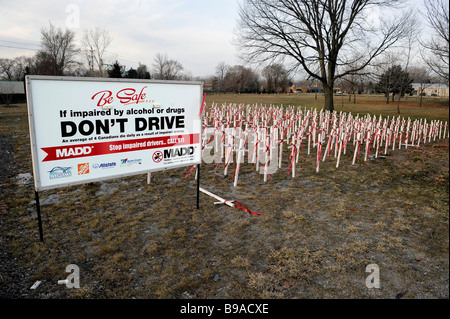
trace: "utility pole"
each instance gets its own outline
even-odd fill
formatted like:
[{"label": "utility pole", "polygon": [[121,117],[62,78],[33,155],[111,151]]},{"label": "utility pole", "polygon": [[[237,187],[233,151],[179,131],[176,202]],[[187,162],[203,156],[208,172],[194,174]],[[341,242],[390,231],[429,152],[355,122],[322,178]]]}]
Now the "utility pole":
[{"label": "utility pole", "polygon": [[94,68],[94,58],[93,49],[89,50],[91,51],[90,59],[89,63],[90,67],[90,71],[93,72]]}]

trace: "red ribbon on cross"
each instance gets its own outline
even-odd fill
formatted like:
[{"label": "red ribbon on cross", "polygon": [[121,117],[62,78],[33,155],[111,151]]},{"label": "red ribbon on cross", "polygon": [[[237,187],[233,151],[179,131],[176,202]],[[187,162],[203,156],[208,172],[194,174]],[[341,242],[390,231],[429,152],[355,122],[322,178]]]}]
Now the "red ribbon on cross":
[{"label": "red ribbon on cross", "polygon": [[234,200],[233,203],[235,208],[236,208],[249,213],[250,214],[256,215],[258,216],[262,216],[262,214],[254,212],[248,209],[249,208],[245,205],[236,200]]}]

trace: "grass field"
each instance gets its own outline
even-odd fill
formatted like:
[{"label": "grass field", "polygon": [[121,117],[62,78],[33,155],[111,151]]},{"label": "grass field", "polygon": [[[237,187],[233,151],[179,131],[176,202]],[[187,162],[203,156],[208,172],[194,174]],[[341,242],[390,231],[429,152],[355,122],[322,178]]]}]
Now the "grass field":
[{"label": "grass field", "polygon": [[[223,176],[223,165],[203,164],[201,171],[201,186],[229,200],[238,200],[263,216],[251,215],[224,205],[215,205],[213,199],[201,193],[200,210],[196,210],[196,182],[193,174],[185,178],[189,167],[155,173],[149,185],[144,175],[40,192],[45,243],[39,242],[34,195],[26,106],[0,107],[0,136],[3,150],[12,151],[2,172],[0,186],[0,297],[21,298],[369,298],[449,298],[449,148],[448,139],[425,144],[418,148],[395,150],[384,157],[350,165],[352,155],[347,153],[338,169],[333,161],[322,162],[320,173],[315,173],[314,156],[302,155],[293,180],[288,174],[288,155],[282,167],[265,183],[252,166],[242,165],[239,186],[233,187],[232,176]],[[323,103],[321,95],[316,101],[313,95],[226,95],[207,95],[207,103],[253,103],[293,105],[319,109]],[[428,100],[421,109],[411,97],[400,105],[402,117],[448,120],[448,101]],[[385,106],[382,98],[357,96],[357,104],[349,103],[346,96],[343,108],[336,99],[335,110],[363,114],[367,113],[397,116],[397,102]],[[65,269],[69,263],[80,266],[80,289],[69,289],[56,282],[67,277]],[[370,263],[379,265],[381,289],[366,288],[366,268]],[[29,289],[36,280],[43,281],[37,290]]]},{"label": "grass field", "polygon": [[[386,104],[386,98],[382,95],[356,95],[356,103],[353,103],[353,95],[350,96],[351,100],[349,102],[349,96],[344,94],[343,96],[337,94],[334,98],[334,105],[337,112],[344,112],[363,115],[368,113],[385,117],[399,116],[414,119],[426,118],[430,119],[449,120],[449,98],[423,97],[423,106],[419,108],[419,97],[402,97],[400,104],[400,115],[398,112],[398,100]],[[317,94],[317,100],[315,94],[308,93],[304,94],[231,94],[208,94],[206,100],[208,106],[213,102],[221,105],[222,103],[253,104],[257,103],[269,106],[270,104],[288,106],[290,105],[304,107],[308,109],[313,108],[322,109],[324,105],[324,98],[323,94]]]}]

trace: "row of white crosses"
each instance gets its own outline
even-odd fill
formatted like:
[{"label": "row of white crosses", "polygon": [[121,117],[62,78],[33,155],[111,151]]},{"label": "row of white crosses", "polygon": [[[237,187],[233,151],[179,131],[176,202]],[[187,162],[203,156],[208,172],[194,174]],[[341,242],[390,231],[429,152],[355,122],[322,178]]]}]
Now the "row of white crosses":
[{"label": "row of white crosses", "polygon": [[413,120],[400,117],[385,118],[368,115],[362,116],[333,111],[305,109],[294,107],[273,106],[224,104],[220,106],[214,104],[204,113],[203,124],[203,161],[211,163],[224,163],[224,175],[228,175],[230,168],[233,167],[234,179],[234,187],[238,182],[240,165],[246,161],[254,164],[256,171],[264,175],[264,180],[281,168],[284,146],[289,150],[289,172],[294,178],[300,153],[316,154],[316,173],[320,168],[320,163],[331,157],[336,158],[336,167],[340,166],[342,154],[346,154],[349,145],[353,145],[353,155],[351,164],[354,165],[360,154],[364,152],[364,161],[368,160],[370,153],[376,158],[382,153],[387,154],[389,149],[413,147],[419,147],[421,143],[425,143],[449,137],[447,122],[433,120],[429,122],[425,119]]}]

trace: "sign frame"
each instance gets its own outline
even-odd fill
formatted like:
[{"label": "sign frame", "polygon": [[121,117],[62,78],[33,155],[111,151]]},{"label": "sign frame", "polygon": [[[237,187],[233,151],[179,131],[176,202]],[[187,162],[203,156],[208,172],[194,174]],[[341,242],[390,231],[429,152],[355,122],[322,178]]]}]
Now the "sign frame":
[{"label": "sign frame", "polygon": [[[25,79],[29,126],[33,172],[35,191],[40,191],[89,183],[126,177],[189,166],[201,164],[202,159],[201,144],[202,121],[201,106],[203,95],[203,82],[199,81],[178,81],[158,80],[111,78],[77,77],[57,76],[27,75]],[[99,82],[110,83],[136,84],[163,85],[173,86],[176,90],[176,85],[191,86],[197,86],[199,91],[198,101],[199,101],[198,109],[193,110],[189,109],[185,112],[190,112],[196,123],[191,124],[199,132],[199,136],[198,140],[187,145],[198,145],[199,149],[197,157],[200,159],[178,164],[173,164],[169,167],[165,167],[129,172],[120,172],[103,177],[90,177],[77,181],[73,181],[61,182],[55,185],[41,185],[40,174],[41,174],[38,156],[39,149],[44,145],[38,145],[37,141],[35,117],[38,110],[34,107],[38,107],[33,99],[33,80],[41,81],[44,80],[54,81],[79,82],[88,82],[95,83]],[[198,127],[195,126],[198,121]],[[79,158],[81,161],[84,157]]]}]

